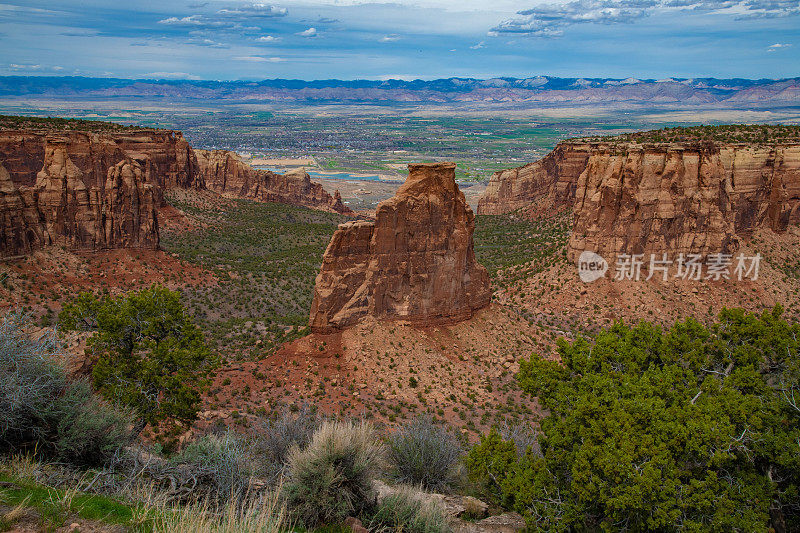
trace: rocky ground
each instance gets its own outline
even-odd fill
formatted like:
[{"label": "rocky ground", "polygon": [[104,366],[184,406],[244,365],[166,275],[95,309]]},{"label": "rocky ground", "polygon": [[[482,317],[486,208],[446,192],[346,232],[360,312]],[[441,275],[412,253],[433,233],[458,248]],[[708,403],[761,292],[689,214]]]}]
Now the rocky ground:
[{"label": "rocky ground", "polygon": [[545,270],[516,280],[495,292],[496,301],[517,310],[539,325],[553,329],[558,334],[569,336],[579,333],[591,334],[619,319],[629,323],[645,320],[668,326],[676,321],[691,317],[710,322],[723,307],[739,307],[752,311],[766,310],[777,304],[784,306],[786,317],[800,318],[800,263],[795,252],[800,244],[800,231],[791,226],[787,232],[780,234],[764,229],[756,231],[753,236],[743,241],[739,252],[747,256],[762,255],[758,279],[700,280],[670,279],[664,283],[657,274],[649,281],[612,281],[613,269],[604,278],[587,284],[579,279],[577,266],[563,259]]},{"label": "rocky ground", "polygon": [[514,422],[539,411],[536,402],[522,396],[512,382],[520,360],[536,352],[551,353],[552,339],[507,308],[494,305],[477,313],[472,320],[451,326],[419,327],[368,319],[352,328],[331,335],[312,334],[286,344],[264,360],[229,365],[218,372],[207,397],[196,429],[200,431],[219,422],[247,427],[257,423],[259,417],[282,405],[313,405],[325,414],[359,418],[365,417],[393,427],[422,413],[447,422],[471,441],[496,422]]},{"label": "rocky ground", "polygon": [[0,309],[21,307],[32,312],[37,319],[49,323],[54,319],[64,303],[83,291],[107,291],[112,294],[149,286],[154,283],[160,283],[172,289],[215,283],[214,276],[209,271],[182,261],[160,250],[146,250],[124,249],[92,251],[70,251],[60,247],[47,247],[22,258],[0,262]]}]

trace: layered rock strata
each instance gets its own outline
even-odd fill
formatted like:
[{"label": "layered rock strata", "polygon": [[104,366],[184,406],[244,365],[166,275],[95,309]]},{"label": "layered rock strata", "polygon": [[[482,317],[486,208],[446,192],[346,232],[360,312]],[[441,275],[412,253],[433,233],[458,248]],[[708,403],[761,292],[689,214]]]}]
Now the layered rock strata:
[{"label": "layered rock strata", "polygon": [[592,148],[589,144],[561,143],[550,153],[541,160],[520,167],[500,171],[493,174],[488,185],[477,206],[477,214],[495,215],[518,211],[531,218],[552,215],[569,208],[574,200],[578,178],[586,167]]},{"label": "layered rock strata", "polygon": [[128,157],[108,169],[102,187],[95,185],[87,186],[83,172],[71,160],[64,145],[59,143],[51,143],[45,146],[44,164],[32,187],[22,186],[16,187],[6,169],[0,165],[0,236],[2,240],[2,256],[23,255],[45,245],[59,245],[77,249],[116,248],[120,247],[153,248],[158,247],[157,198],[157,187],[147,181],[142,165]]},{"label": "layered rock strata", "polygon": [[316,332],[327,333],[353,325],[366,316],[422,324],[437,324],[460,321],[471,317],[475,311],[488,305],[491,299],[488,272],[475,260],[473,247],[474,215],[455,181],[455,165],[451,163],[409,165],[409,176],[394,197],[378,205],[374,221],[355,221],[339,225],[324,255],[322,268],[317,278],[309,325]]},{"label": "layered rock strata", "polygon": [[[763,226],[782,233],[789,224],[800,224],[800,144],[756,146],[707,142],[638,144],[634,143],[575,143],[565,142],[539,163],[495,174],[478,208],[478,214],[498,214],[519,210],[532,216],[572,209],[574,220],[568,246],[568,257],[574,261],[584,249],[612,257],[616,254],[659,253],[732,253],[738,248],[739,238]],[[577,153],[586,154],[585,164],[580,168],[577,157],[566,157]]]},{"label": "layered rock strata", "polygon": [[352,214],[351,210],[343,204],[337,190],[333,197],[318,183],[311,182],[309,175],[304,170],[297,170],[282,174],[256,169],[244,162],[238,154],[223,150],[195,150],[198,168],[207,189],[230,197],[254,199],[258,201],[284,203],[344,214]]},{"label": "layered rock strata", "polygon": [[232,197],[284,203],[346,214],[353,213],[342,202],[338,194],[331,196],[303,171],[284,175],[254,169],[233,152],[194,150],[179,132],[166,130],[127,130],[123,132],[0,130],[0,258],[26,254],[44,245],[57,244],[72,248],[91,249],[127,247],[157,248],[159,239],[156,209],[164,205],[163,191],[175,188],[209,190]]}]

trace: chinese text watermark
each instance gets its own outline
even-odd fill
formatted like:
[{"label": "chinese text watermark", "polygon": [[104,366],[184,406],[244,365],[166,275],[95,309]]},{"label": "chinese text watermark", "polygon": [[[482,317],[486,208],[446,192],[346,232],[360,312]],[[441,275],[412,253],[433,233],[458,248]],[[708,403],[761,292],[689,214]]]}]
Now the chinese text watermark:
[{"label": "chinese text watermark", "polygon": [[[724,253],[714,253],[706,255],[681,253],[676,257],[671,257],[666,253],[661,254],[652,254],[646,259],[644,254],[618,254],[614,266],[612,279],[617,281],[630,280],[635,281],[657,279],[664,281],[671,279],[680,279],[697,281],[706,280],[718,281],[735,279],[741,281],[747,279],[758,280],[761,255],[748,256],[742,253],[736,255]],[[609,269],[609,263],[600,255],[591,251],[583,251],[579,257],[578,268],[580,279],[588,284],[603,277]]]}]

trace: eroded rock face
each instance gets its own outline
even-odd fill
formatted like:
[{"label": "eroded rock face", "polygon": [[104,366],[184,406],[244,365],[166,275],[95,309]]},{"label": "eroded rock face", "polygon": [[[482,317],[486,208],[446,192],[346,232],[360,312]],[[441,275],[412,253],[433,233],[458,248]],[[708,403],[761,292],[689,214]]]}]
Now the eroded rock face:
[{"label": "eroded rock face", "polygon": [[305,172],[300,170],[287,173],[283,175],[254,168],[246,163],[234,152],[223,150],[195,150],[199,172],[208,189],[227,196],[273,202],[284,203],[344,214],[352,214],[351,210],[343,204],[337,192],[333,197],[319,184],[311,182],[309,175]]},{"label": "eroded rock face", "polygon": [[127,157],[142,162],[149,182],[163,189],[178,187],[185,188],[205,188],[197,171],[194,151],[180,132],[168,130],[136,130],[122,133],[110,132],[97,133],[80,131],[60,132],[46,132],[22,130],[0,130],[0,160],[18,186],[34,186],[37,174],[44,164],[46,144],[62,143],[72,162],[81,172],[87,186],[101,186],[109,168]]},{"label": "eroded rock face", "polygon": [[473,246],[474,216],[455,182],[455,165],[451,163],[409,165],[409,177],[394,197],[378,205],[375,221],[356,221],[340,225],[326,250],[321,270],[317,278],[310,320],[311,329],[318,332],[330,332],[353,325],[366,316],[428,324],[453,322],[470,318],[474,312],[490,303],[491,295],[487,270],[475,261]]},{"label": "eroded rock face", "polygon": [[87,186],[83,172],[75,165],[67,153],[65,144],[56,142],[45,145],[44,167],[38,173],[33,187],[16,187],[6,170],[0,166],[0,216],[3,240],[0,255],[10,256],[28,253],[43,245],[61,245],[73,248],[113,248],[120,247],[153,248],[158,247],[157,202],[156,187],[147,182],[141,165],[130,159],[125,159],[109,169],[103,186]]},{"label": "eroded rock face", "polygon": [[596,147],[578,181],[574,206],[574,224],[568,247],[568,256],[574,260],[585,249],[612,257],[620,253],[733,253],[739,248],[739,236],[748,235],[761,226],[779,232],[785,231],[788,225],[800,223],[800,146],[751,147],[700,143],[693,145],[672,145]]},{"label": "eroded rock face", "polygon": [[800,223],[800,145],[751,146],[708,142],[639,144],[635,143],[563,142],[543,160],[518,168],[496,173],[478,207],[478,214],[500,214],[518,210],[532,219],[571,209],[575,218],[568,246],[568,257],[574,261],[583,250],[591,250],[607,257],[622,253],[711,253],[736,251],[739,237],[763,226],[779,232],[786,231],[787,225]]},{"label": "eroded rock face", "polygon": [[10,175],[4,166],[0,164],[0,242],[3,246],[0,250],[0,257],[21,255],[29,253],[41,242],[41,234],[38,222],[38,212],[26,205],[20,192],[11,179]]},{"label": "eroded rock face", "polygon": [[549,154],[540,160],[520,167],[496,172],[492,176],[485,192],[478,202],[477,213],[481,215],[497,215],[519,210],[525,215],[534,218],[551,215],[570,208],[574,199],[578,178],[585,168],[593,147],[588,144],[561,143]]},{"label": "eroded rock face", "polygon": [[352,214],[337,195],[331,196],[304,172],[284,175],[254,169],[245,163],[234,152],[194,150],[179,132],[166,130],[134,130],[119,132],[0,130],[0,218],[0,257],[26,254],[43,245],[58,244],[74,248],[157,247],[159,239],[155,209],[164,205],[163,191],[175,188],[207,189],[227,196],[284,203],[345,214]]}]

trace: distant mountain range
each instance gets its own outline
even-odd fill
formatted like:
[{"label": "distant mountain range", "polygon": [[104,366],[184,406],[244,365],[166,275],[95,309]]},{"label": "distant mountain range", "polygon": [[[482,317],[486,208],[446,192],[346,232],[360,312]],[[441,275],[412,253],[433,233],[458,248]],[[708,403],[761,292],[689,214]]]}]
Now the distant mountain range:
[{"label": "distant mountain range", "polygon": [[672,78],[659,80],[648,79],[566,78],[543,76],[522,79],[512,78],[475,79],[461,78],[404,81],[400,80],[325,80],[311,81],[276,79],[257,81],[216,81],[160,80],[72,77],[34,77],[9,76],[0,78],[0,97],[70,97],[74,98],[145,97],[255,101],[322,102],[328,101],[434,103],[476,103],[483,102],[561,104],[632,103],[663,104],[712,104],[717,103],[773,105],[800,104],[800,77],[779,80],[761,79]]}]

